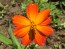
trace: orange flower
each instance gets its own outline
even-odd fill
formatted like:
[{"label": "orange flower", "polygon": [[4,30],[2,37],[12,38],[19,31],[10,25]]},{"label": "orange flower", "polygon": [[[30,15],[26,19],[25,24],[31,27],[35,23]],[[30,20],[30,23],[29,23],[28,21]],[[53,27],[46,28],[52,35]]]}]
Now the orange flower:
[{"label": "orange flower", "polygon": [[19,38],[22,38],[22,44],[27,45],[31,43],[32,42],[34,42],[38,44],[39,45],[44,45],[44,44],[46,41],[46,36],[48,36],[52,34],[53,30],[49,25],[49,24],[51,21],[51,19],[49,15],[50,14],[50,10],[49,9],[41,10],[38,14],[38,8],[37,4],[29,4],[26,9],[27,17],[27,18],[21,15],[17,15],[13,16],[12,20],[14,24],[16,27],[14,30],[14,35]]}]

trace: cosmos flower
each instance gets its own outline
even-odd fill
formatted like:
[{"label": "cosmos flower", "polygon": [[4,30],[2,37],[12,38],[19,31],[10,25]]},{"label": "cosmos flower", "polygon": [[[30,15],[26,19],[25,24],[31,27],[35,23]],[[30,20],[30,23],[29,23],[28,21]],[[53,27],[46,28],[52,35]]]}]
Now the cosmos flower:
[{"label": "cosmos flower", "polygon": [[18,38],[23,38],[21,40],[22,44],[27,45],[28,45],[32,42],[34,42],[39,45],[44,45],[46,41],[46,37],[52,34],[53,30],[51,26],[49,26],[50,22],[51,22],[50,11],[49,9],[41,10],[42,11],[38,12],[38,5],[34,3],[35,4],[29,4],[26,9],[27,17],[20,15],[16,15],[12,17],[12,21],[13,23],[16,27],[14,30],[14,35]]}]

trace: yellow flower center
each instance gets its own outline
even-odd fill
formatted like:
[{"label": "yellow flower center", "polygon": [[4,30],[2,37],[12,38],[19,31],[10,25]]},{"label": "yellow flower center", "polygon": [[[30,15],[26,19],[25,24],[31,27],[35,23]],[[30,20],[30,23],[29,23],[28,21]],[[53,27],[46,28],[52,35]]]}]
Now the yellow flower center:
[{"label": "yellow flower center", "polygon": [[35,22],[31,22],[31,29],[35,29],[36,28],[36,24],[33,23]]},{"label": "yellow flower center", "polygon": [[32,41],[35,37],[35,32],[36,24],[33,23],[35,22],[31,22],[30,28],[31,26],[29,33],[29,37]]}]

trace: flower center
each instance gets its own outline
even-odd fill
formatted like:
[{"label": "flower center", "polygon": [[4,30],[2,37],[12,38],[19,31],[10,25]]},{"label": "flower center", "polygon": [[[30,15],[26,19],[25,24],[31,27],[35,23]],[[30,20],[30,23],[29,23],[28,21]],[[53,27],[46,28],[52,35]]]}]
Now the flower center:
[{"label": "flower center", "polygon": [[35,29],[36,24],[33,23],[35,22],[31,22],[31,29]]},{"label": "flower center", "polygon": [[31,26],[30,24],[31,27],[29,33],[29,37],[32,41],[35,37],[35,30],[36,24],[33,23],[35,22],[31,22]]}]

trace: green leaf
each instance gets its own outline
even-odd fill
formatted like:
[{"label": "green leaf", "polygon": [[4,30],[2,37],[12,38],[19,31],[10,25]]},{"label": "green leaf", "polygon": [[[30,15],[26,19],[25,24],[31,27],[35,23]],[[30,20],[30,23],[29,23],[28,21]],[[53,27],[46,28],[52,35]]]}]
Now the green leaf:
[{"label": "green leaf", "polygon": [[41,7],[40,10],[43,9],[51,8],[50,9],[51,11],[55,9],[56,7],[54,4],[50,3],[44,3],[44,2],[40,4],[39,7]]},{"label": "green leaf", "polygon": [[24,47],[21,48],[21,45],[17,39],[14,35],[12,30],[11,25],[10,25],[8,30],[10,34],[12,40],[14,44],[16,44],[18,48],[16,49],[24,49]]},{"label": "green leaf", "polygon": [[2,31],[0,31],[0,41],[7,45],[11,45],[10,46],[12,45],[12,41],[2,34]]},{"label": "green leaf", "polygon": [[2,17],[4,16],[0,16],[0,20]]},{"label": "green leaf", "polygon": [[65,2],[63,2],[62,3],[65,7]]},{"label": "green leaf", "polygon": [[65,21],[64,23],[64,29],[65,27]]},{"label": "green leaf", "polygon": [[56,10],[52,10],[50,14],[52,15],[56,15],[54,14],[58,15],[62,14],[62,11],[58,9],[54,9]]},{"label": "green leaf", "polygon": [[40,0],[43,2],[47,2],[49,0]]},{"label": "green leaf", "polygon": [[0,2],[0,7],[4,7],[5,6],[1,3]]}]

